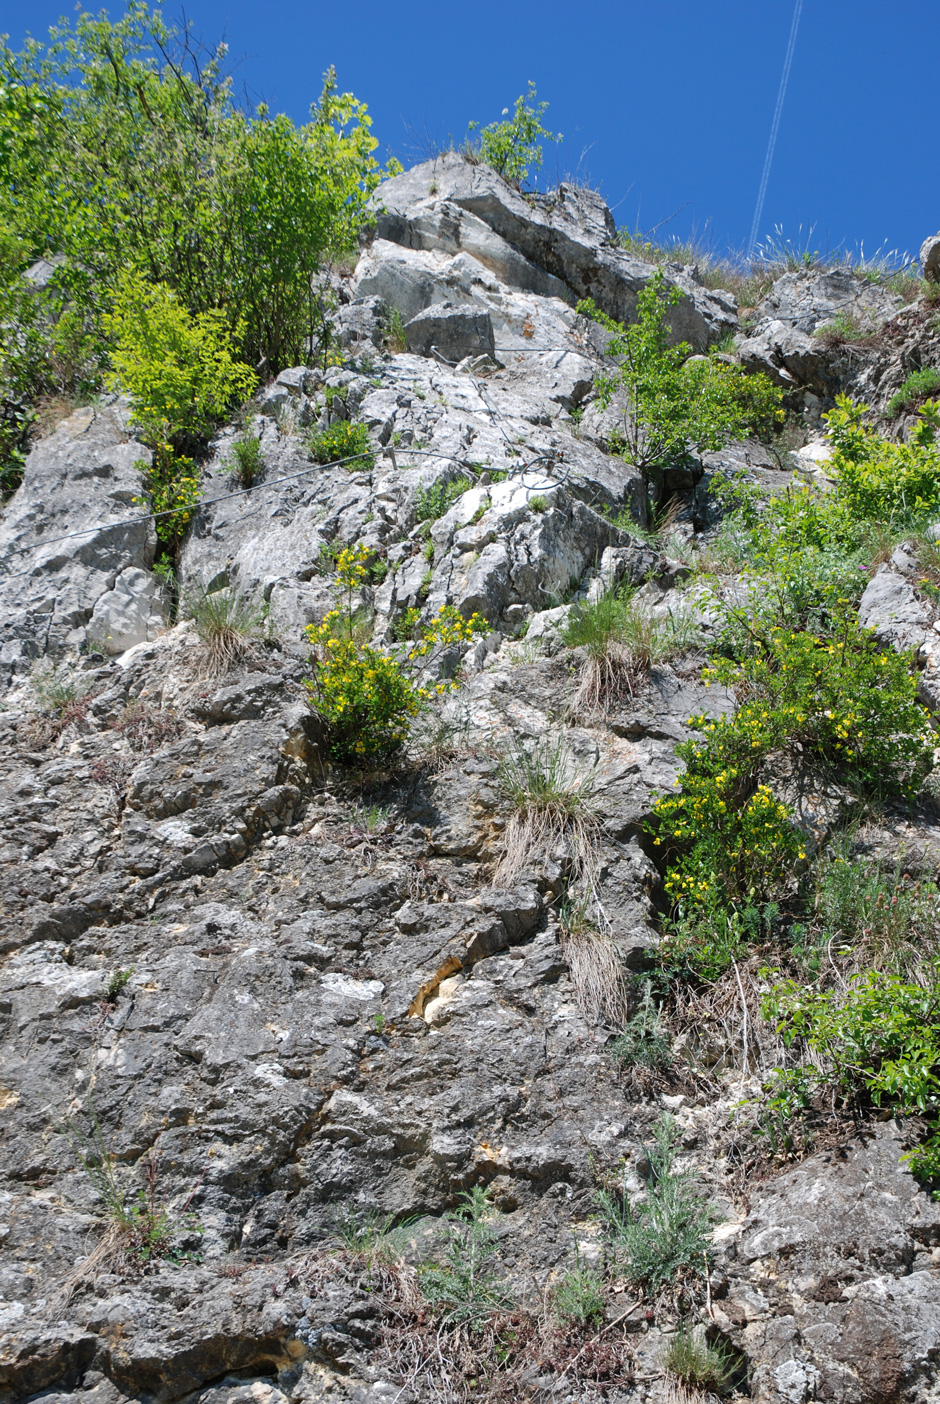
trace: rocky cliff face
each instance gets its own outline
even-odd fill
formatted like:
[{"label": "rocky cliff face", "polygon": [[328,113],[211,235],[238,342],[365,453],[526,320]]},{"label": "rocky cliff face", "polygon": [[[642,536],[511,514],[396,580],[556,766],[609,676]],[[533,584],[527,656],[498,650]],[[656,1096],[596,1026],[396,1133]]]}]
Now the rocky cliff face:
[{"label": "rocky cliff face", "polygon": [[[582,295],[626,319],[652,269],[614,246],[611,214],[596,195],[568,188],[531,200],[453,154],[400,176],[382,189],[375,237],[345,284],[337,324],[345,365],[289,370],[259,396],[265,471],[255,489],[234,496],[226,465],[234,428],[218,439],[201,511],[180,555],[181,588],[235,583],[269,605],[274,636],[224,676],[209,677],[192,626],[166,624],[152,523],[138,520],[139,458],[118,406],[77,412],[35,448],[0,525],[0,596],[3,618],[2,831],[2,1387],[11,1400],[191,1399],[220,1404],[433,1399],[441,1384],[405,1368],[387,1344],[408,1312],[404,1283],[337,1230],[344,1221],[405,1223],[405,1263],[419,1261],[460,1192],[486,1185],[496,1208],[499,1269],[519,1307],[535,1311],[564,1267],[599,1260],[598,1185],[641,1194],[654,1127],[665,1109],[676,1117],[682,1163],[716,1211],[703,1319],[743,1364],[737,1385],[762,1404],[934,1400],[940,1347],[940,1211],[903,1165],[904,1128],[889,1120],[851,1129],[784,1173],[747,1150],[739,1128],[762,1071],[740,1058],[734,1014],[724,1048],[678,1051],[675,1073],[645,1085],[617,1070],[607,1009],[578,979],[558,912],[569,854],[546,850],[507,887],[494,884],[507,818],[495,775],[506,748],[554,737],[592,776],[602,815],[596,880],[614,947],[627,970],[642,970],[656,941],[661,882],[643,829],[655,795],[673,785],[690,715],[728,710],[730,697],[698,681],[714,622],[692,594],[675,593],[686,569],[617,521],[646,525],[649,504],[639,475],[607,450],[604,420],[590,404],[605,338],[572,309]],[[463,682],[406,766],[364,790],[325,760],[304,691],[304,628],[330,605],[330,553],[358,541],[374,548],[389,569],[369,590],[376,638],[389,639],[406,609],[480,611],[492,628],[457,660]],[[916,314],[851,274],[783,277],[757,312],[739,355],[783,380],[812,425],[835,389],[866,382],[890,391],[904,358],[894,352],[827,350],[811,332],[845,306],[892,321],[897,346],[910,343]],[[684,613],[690,648],[602,719],[568,716],[573,663],[558,634],[571,604],[623,579],[640,586],[652,614]],[[510,1397],[664,1399],[661,1356],[677,1317],[667,1298],[637,1303],[627,1290],[608,1299],[607,1316],[554,1362],[534,1349]],[[98,1175],[105,1146],[119,1179],[171,1206],[178,1260],[128,1263],[112,1252]],[[724,464],[778,489],[792,470],[751,442],[705,457],[681,492],[680,528],[690,540],[714,524],[709,475]],[[701,286],[695,268],[666,268],[682,294],[674,331],[701,349],[737,326],[734,299]],[[339,415],[366,423],[377,455],[369,472],[310,465],[297,430]],[[70,654],[82,685],[53,728],[35,719],[28,686],[33,659]],[[911,572],[887,564],[870,623],[889,627]],[[465,476],[470,484],[425,532],[419,519],[422,495]],[[907,851],[935,843],[930,819],[907,816]],[[77,1141],[69,1120],[92,1105],[99,1125]],[[407,350],[385,351],[393,311],[401,318]],[[451,1398],[473,1393],[472,1375],[456,1361]]]}]

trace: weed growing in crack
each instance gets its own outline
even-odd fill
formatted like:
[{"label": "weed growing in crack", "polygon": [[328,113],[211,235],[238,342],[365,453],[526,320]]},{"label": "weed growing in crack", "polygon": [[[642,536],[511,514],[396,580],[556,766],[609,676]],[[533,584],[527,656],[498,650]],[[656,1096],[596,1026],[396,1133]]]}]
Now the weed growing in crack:
[{"label": "weed growing in crack", "polygon": [[419,1286],[427,1303],[439,1313],[441,1325],[479,1328],[496,1312],[506,1308],[510,1304],[497,1279],[494,1263],[499,1239],[491,1226],[495,1211],[487,1190],[480,1186],[475,1187],[461,1195],[459,1207],[446,1216],[443,1260],[439,1263],[426,1265],[419,1270]]},{"label": "weed growing in crack", "polygon": [[504,833],[503,852],[493,879],[498,886],[511,887],[531,864],[560,852],[569,870],[568,888],[584,893],[591,902],[595,897],[598,841],[600,825],[595,803],[593,774],[577,762],[560,739],[541,742],[527,750],[522,745],[502,759],[497,770],[497,785],[512,811]]},{"label": "weed growing in crack", "polygon": [[622,1027],[627,1016],[629,1001],[625,969],[617,948],[607,931],[600,929],[588,913],[586,898],[578,903],[565,902],[559,914],[562,931],[562,946],[579,1007],[589,1021],[615,1028]]},{"label": "weed growing in crack", "polygon": [[684,1323],[677,1330],[662,1355],[662,1365],[666,1374],[691,1390],[721,1395],[727,1392],[741,1371],[741,1358],[723,1341],[710,1342],[702,1327]]},{"label": "weed growing in crack", "polygon": [[598,1197],[610,1251],[617,1269],[649,1297],[669,1294],[678,1298],[702,1272],[710,1253],[709,1233],[711,1218],[710,1208],[688,1173],[675,1169],[678,1135],[673,1118],[665,1117],[657,1124],[653,1147],[648,1148],[649,1174],[645,1198],[633,1205],[617,1189],[601,1188]]},{"label": "weed growing in crack", "polygon": [[575,605],[562,635],[569,648],[583,648],[586,654],[571,707],[573,713],[596,714],[626,700],[648,675],[651,668],[680,655],[693,646],[696,634],[693,622],[683,608],[657,613],[648,602],[638,600],[632,586],[614,586],[592,604]]},{"label": "weed growing in crack", "polygon": [[[202,1176],[180,1205],[159,1198],[156,1157],[152,1154],[144,1166],[144,1182],[135,1192],[125,1185],[108,1147],[93,1103],[89,1100],[85,1112],[89,1125],[87,1131],[72,1117],[65,1118],[61,1127],[101,1203],[108,1230],[91,1255],[81,1263],[66,1285],[68,1295],[101,1270],[128,1268],[140,1269],[159,1259],[179,1262],[198,1259],[193,1247],[193,1237],[203,1234],[203,1229],[190,1208],[201,1183]],[[121,989],[132,971],[117,971],[108,988],[119,982]]]}]

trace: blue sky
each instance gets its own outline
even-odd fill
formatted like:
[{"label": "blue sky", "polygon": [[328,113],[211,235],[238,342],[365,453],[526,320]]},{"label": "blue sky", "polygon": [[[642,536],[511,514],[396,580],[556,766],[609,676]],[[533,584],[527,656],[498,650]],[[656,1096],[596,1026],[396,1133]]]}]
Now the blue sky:
[{"label": "blue sky", "polygon": [[[195,33],[208,41],[226,35],[240,80],[274,107],[302,121],[319,88],[320,73],[333,62],[341,85],[368,103],[382,146],[410,165],[428,144],[462,138],[470,120],[491,121],[533,80],[550,105],[546,124],[564,133],[564,143],[547,151],[541,184],[574,172],[602,189],[620,224],[647,230],[674,215],[658,235],[696,236],[719,252],[747,245],[793,10],[793,0],[483,0],[471,5],[445,0],[355,0],[355,4],[313,0],[186,0]],[[763,238],[781,224],[786,237],[824,251],[841,244],[873,254],[880,245],[916,254],[922,239],[940,228],[940,188],[936,150],[936,67],[940,44],[940,0],[805,0],[760,234]],[[28,30],[39,37],[67,6],[52,0],[0,0],[0,25],[16,47]]]}]

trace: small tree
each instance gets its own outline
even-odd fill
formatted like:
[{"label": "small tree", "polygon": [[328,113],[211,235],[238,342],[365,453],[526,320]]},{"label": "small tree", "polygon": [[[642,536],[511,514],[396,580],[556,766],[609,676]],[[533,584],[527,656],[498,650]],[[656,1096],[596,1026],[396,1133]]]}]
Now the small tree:
[{"label": "small tree", "polygon": [[[561,142],[561,134],[555,135],[542,126],[542,119],[548,107],[548,102],[536,102],[536,86],[529,80],[528,93],[517,98],[512,119],[492,123],[479,132],[479,155],[484,162],[508,181],[518,185],[526,179],[530,166],[538,170],[542,163],[542,140]],[[471,121],[468,128],[468,135],[477,131],[479,124]],[[508,119],[509,108],[505,108],[502,115]]]},{"label": "small tree", "polygon": [[578,311],[598,322],[612,333],[606,354],[616,362],[616,369],[596,381],[599,402],[605,408],[619,390],[624,395],[623,430],[612,439],[624,459],[639,468],[648,482],[658,483],[667,469],[683,466],[691,450],[713,451],[772,422],[780,413],[781,392],[762,374],[747,375],[743,370],[712,358],[689,362],[691,347],[684,342],[669,346],[668,312],[683,297],[679,287],[669,287],[658,269],[638,295],[636,320],[627,328],[607,316],[589,299],[578,304]]}]

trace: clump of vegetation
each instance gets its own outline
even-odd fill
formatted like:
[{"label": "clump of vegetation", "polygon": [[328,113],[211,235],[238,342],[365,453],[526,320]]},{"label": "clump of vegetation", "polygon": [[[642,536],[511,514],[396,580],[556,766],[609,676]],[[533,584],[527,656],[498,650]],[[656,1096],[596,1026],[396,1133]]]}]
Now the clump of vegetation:
[{"label": "clump of vegetation", "polygon": [[345,420],[338,420],[322,431],[315,431],[308,437],[308,449],[314,461],[325,465],[342,464],[349,472],[370,471],[374,464],[374,455],[367,425]]},{"label": "clump of vegetation", "polygon": [[202,644],[202,666],[208,676],[220,676],[253,654],[263,634],[268,611],[266,604],[258,604],[236,586],[227,586],[211,591],[197,584],[188,591],[184,600],[184,610]]},{"label": "clump of vegetation", "polygon": [[[327,294],[310,294],[326,261],[355,249],[371,193],[381,178],[366,108],[350,94],[340,94],[330,69],[308,123],[298,128],[286,116],[240,105],[225,67],[225,45],[206,54],[185,29],[169,27],[143,0],[135,0],[118,22],[85,12],[52,28],[47,43],[31,40],[21,52],[0,48],[0,268],[0,482],[7,491],[18,482],[35,402],[43,396],[94,393],[110,372],[131,392],[144,419],[167,419],[169,432],[151,427],[151,439],[170,442],[182,456],[197,454],[189,404],[177,400],[169,384],[174,367],[192,368],[191,333],[204,345],[222,346],[231,365],[261,367],[270,375],[299,362],[309,341],[322,341],[328,327]],[[127,349],[138,335],[128,324],[144,310],[158,334],[153,358]],[[32,287],[22,275],[38,257],[52,260],[55,272],[42,288]],[[243,394],[243,384],[227,383],[222,359],[215,384],[221,397]],[[159,375],[159,348],[170,338],[167,374]],[[175,422],[162,396],[169,389],[182,414]],[[102,150],[108,153],[107,180],[102,179]],[[209,375],[204,393],[216,394]]]},{"label": "clump of vegetation", "polygon": [[477,613],[465,620],[454,607],[443,606],[433,621],[410,643],[378,648],[366,642],[363,615],[356,599],[368,578],[372,552],[366,547],[344,548],[336,562],[337,607],[329,611],[320,624],[309,626],[306,632],[312,646],[313,677],[305,681],[310,704],[324,724],[330,756],[342,764],[375,765],[389,762],[405,744],[414,717],[454,684],[444,681],[429,685],[420,680],[421,671],[429,669],[448,648],[466,643],[489,627]]},{"label": "clump of vegetation", "polygon": [[460,1195],[458,1208],[445,1216],[445,1238],[442,1262],[423,1265],[419,1272],[419,1287],[426,1301],[439,1316],[442,1325],[450,1327],[465,1325],[471,1330],[479,1329],[495,1312],[509,1305],[509,1299],[498,1278],[495,1262],[499,1240],[492,1226],[494,1211],[488,1191],[479,1185],[470,1190]]},{"label": "clump of vegetation", "polygon": [[[198,1236],[204,1232],[191,1208],[199,1186],[199,1181],[181,1203],[175,1203],[159,1198],[156,1158],[152,1156],[144,1163],[143,1183],[134,1190],[125,1183],[108,1148],[94,1105],[90,1102],[85,1111],[87,1130],[74,1118],[67,1118],[62,1127],[82,1168],[100,1200],[109,1230],[93,1252],[81,1264],[69,1285],[73,1291],[79,1280],[94,1280],[95,1273],[121,1267],[143,1268],[160,1259],[176,1262],[197,1259]],[[117,972],[116,988],[110,1003],[114,1002],[132,972]]]},{"label": "clump of vegetation", "polygon": [[618,392],[624,400],[621,429],[613,447],[641,471],[648,482],[660,489],[665,471],[683,466],[692,450],[716,450],[733,438],[767,430],[782,418],[781,393],[764,374],[750,374],[713,357],[689,360],[691,349],[685,342],[670,346],[669,310],[681,300],[681,289],[668,286],[658,269],[637,296],[636,320],[626,328],[605,315],[590,299],[579,303],[578,311],[598,322],[612,334],[606,353],[616,364],[616,370],[595,380],[598,402],[606,407]]},{"label": "clump of vegetation", "polygon": [[532,863],[560,849],[567,853],[571,871],[569,886],[580,887],[593,898],[599,823],[594,796],[594,775],[579,765],[560,739],[548,739],[527,749],[522,745],[502,758],[497,773],[497,784],[512,813],[503,835],[503,852],[493,881],[509,888]]},{"label": "clump of vegetation", "polygon": [[538,103],[535,85],[530,80],[527,93],[518,97],[511,118],[508,109],[503,109],[504,121],[495,122],[481,129],[476,121],[469,123],[467,149],[468,153],[488,165],[508,181],[518,186],[525,181],[531,168],[537,171],[542,165],[542,141],[560,142],[563,138],[548,131],[541,123],[549,104],[544,101]]},{"label": "clump of vegetation", "polygon": [[457,500],[470,489],[471,483],[468,477],[462,475],[450,481],[439,480],[427,486],[418,486],[415,495],[415,517],[417,523],[431,523],[442,517]]},{"label": "clump of vegetation", "polygon": [[22,743],[41,749],[56,742],[68,726],[84,724],[93,694],[90,682],[64,662],[47,660],[34,666],[29,679],[29,687],[35,711],[18,729],[18,738]]},{"label": "clump of vegetation", "polygon": [[401,313],[397,308],[393,308],[390,312],[386,328],[386,344],[389,350],[398,353],[407,351],[407,335],[404,320]]},{"label": "clump of vegetation", "polygon": [[723,1341],[710,1342],[703,1328],[686,1323],[679,1326],[662,1355],[663,1367],[667,1374],[691,1389],[719,1395],[726,1393],[741,1372],[740,1357]]},{"label": "clump of vegetation", "polygon": [[606,1303],[606,1295],[603,1276],[597,1269],[584,1265],[579,1261],[576,1266],[565,1270],[551,1289],[549,1298],[552,1314],[562,1323],[572,1323],[582,1327],[591,1327],[603,1319]]},{"label": "clump of vegetation", "polygon": [[802,986],[791,980],[778,981],[763,1001],[763,1014],[774,1022],[787,1048],[806,1048],[814,1058],[811,1069],[779,1070],[775,1092],[797,1083],[805,1101],[814,1089],[827,1089],[842,1097],[851,1108],[863,1099],[877,1107],[887,1103],[898,1110],[919,1115],[928,1122],[928,1136],[906,1156],[923,1179],[940,1178],[940,963],[935,956],[921,984],[882,970],[868,970],[853,977],[844,990]]},{"label": "clump of vegetation", "polygon": [[[661,796],[654,808],[654,845],[663,848],[667,866],[665,887],[681,920],[666,939],[667,952],[712,964],[720,953],[730,959],[745,908],[768,901],[786,887],[798,863],[807,859],[806,840],[761,775],[769,756],[787,754],[828,771],[866,796],[906,796],[915,793],[932,763],[932,740],[907,659],[883,650],[846,615],[840,638],[821,639],[808,633],[776,630],[743,660],[720,660],[706,672],[706,680],[731,686],[742,699],[733,716],[690,718],[699,735],[676,749],[686,766],[678,795]],[[719,946],[710,938],[695,957],[697,938],[710,930],[723,935]]]},{"label": "clump of vegetation", "polygon": [[678,1133],[673,1119],[665,1116],[656,1127],[654,1145],[648,1149],[649,1172],[645,1197],[632,1206],[621,1191],[605,1187],[599,1193],[598,1200],[611,1255],[618,1271],[652,1298],[665,1291],[679,1297],[701,1275],[711,1256],[710,1239],[711,1217],[709,1207],[689,1174],[676,1168]]},{"label": "clump of vegetation", "polygon": [[833,319],[816,327],[813,335],[831,349],[847,345],[877,345],[878,334],[872,327],[852,312],[843,310],[837,313]]},{"label": "clump of vegetation", "polygon": [[260,477],[264,470],[265,464],[259,436],[246,429],[232,444],[228,461],[229,476],[233,482],[243,489],[250,489]]},{"label": "clump of vegetation", "polygon": [[888,401],[885,412],[888,418],[896,419],[904,412],[917,408],[922,402],[940,389],[940,370],[930,367],[925,367],[908,375],[899,389]]},{"label": "clump of vegetation", "polygon": [[672,1063],[671,1041],[661,1010],[654,998],[651,980],[643,981],[643,991],[637,1003],[635,1012],[625,1024],[622,1031],[611,1043],[608,1050],[617,1062],[626,1068],[641,1068],[653,1071],[665,1071]]},{"label": "clump of vegetation", "polygon": [[128,701],[119,717],[110,726],[127,741],[132,750],[149,754],[163,745],[175,740],[182,734],[183,726],[181,720],[174,712],[154,706],[143,699],[137,698]]},{"label": "clump of vegetation", "polygon": [[584,648],[587,655],[580,672],[577,690],[571,704],[573,712],[596,713],[632,697],[652,668],[686,652],[694,641],[695,631],[689,615],[680,608],[658,614],[649,603],[637,598],[637,590],[629,584],[608,588],[594,604],[578,604],[574,606],[564,628],[563,639],[568,648]]}]

